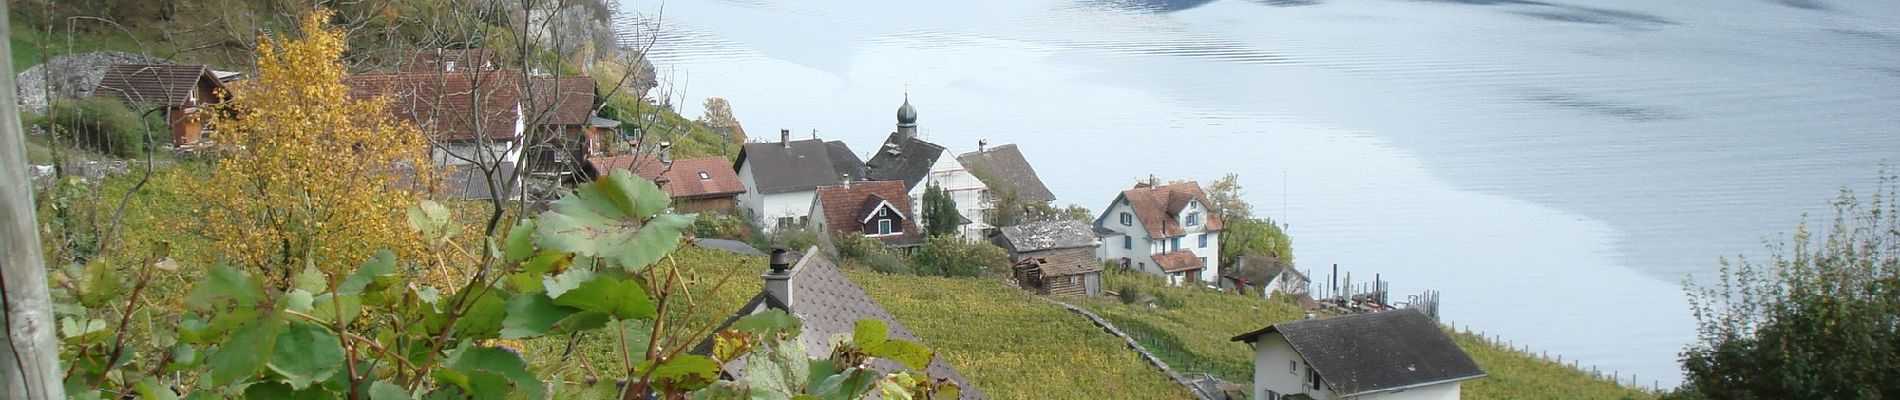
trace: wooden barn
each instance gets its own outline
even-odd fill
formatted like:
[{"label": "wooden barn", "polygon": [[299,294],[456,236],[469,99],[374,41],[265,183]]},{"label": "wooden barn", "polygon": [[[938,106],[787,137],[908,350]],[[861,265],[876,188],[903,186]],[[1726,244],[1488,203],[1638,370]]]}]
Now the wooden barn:
[{"label": "wooden barn", "polygon": [[1089,297],[1100,295],[1102,288],[1102,273],[1103,267],[1100,261],[1087,251],[1061,251],[1042,254],[1021,260],[1014,265],[1013,272],[1015,279],[1022,288],[1044,295]]}]

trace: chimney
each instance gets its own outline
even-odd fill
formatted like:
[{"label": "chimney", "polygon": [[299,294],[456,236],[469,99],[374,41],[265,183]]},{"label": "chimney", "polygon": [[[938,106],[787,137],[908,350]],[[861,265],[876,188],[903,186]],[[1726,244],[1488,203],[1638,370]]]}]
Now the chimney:
[{"label": "chimney", "polygon": [[852,180],[849,174],[840,174],[842,183],[844,187],[848,189],[851,185]]},{"label": "chimney", "polygon": [[980,138],[978,142],[978,153],[984,152],[987,144],[987,138]]},{"label": "chimney", "polygon": [[811,139],[818,139],[818,130],[814,128],[811,131]]},{"label": "chimney", "polygon": [[1158,186],[1158,179],[1155,175],[1151,174],[1148,180],[1149,187],[1151,190]]},{"label": "chimney", "polygon": [[795,261],[790,253],[786,252],[783,248],[775,248],[770,254],[770,270],[761,276],[764,280],[764,288],[767,293],[788,306],[794,305],[791,281],[793,274],[792,268]]},{"label": "chimney", "polygon": [[789,128],[781,128],[781,140],[780,142],[783,147],[789,148],[790,136],[790,132]]}]

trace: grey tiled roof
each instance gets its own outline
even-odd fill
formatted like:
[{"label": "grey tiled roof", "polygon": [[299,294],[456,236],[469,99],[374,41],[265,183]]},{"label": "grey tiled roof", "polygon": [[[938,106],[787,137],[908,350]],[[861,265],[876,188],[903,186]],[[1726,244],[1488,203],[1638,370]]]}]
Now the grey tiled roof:
[{"label": "grey tiled roof", "polygon": [[[739,311],[739,315],[725,322],[728,326],[740,316],[749,315],[771,308],[789,307],[789,312],[802,322],[799,339],[811,356],[822,357],[833,351],[833,338],[852,335],[858,320],[875,319],[885,322],[890,330],[890,338],[905,340],[929,346],[913,333],[847,277],[813,247],[792,267],[792,304],[787,305],[764,291]],[[957,383],[961,390],[960,400],[987,399],[983,393],[940,357],[932,359],[923,372],[934,378],[948,379]],[[902,364],[890,360],[880,359],[871,364],[872,369],[885,372],[907,370]],[[710,353],[711,341],[707,339],[694,349],[695,353]],[[745,371],[728,366],[727,372],[737,377]]]},{"label": "grey tiled roof", "polygon": [[1029,252],[1056,249],[1094,247],[1099,245],[1099,236],[1091,225],[1085,222],[1070,220],[1037,222],[1001,228],[1001,234],[1007,246],[1017,252]]},{"label": "grey tiled roof", "polygon": [[1028,163],[1016,145],[1012,143],[988,148],[982,151],[963,154],[957,157],[958,161],[992,189],[1007,188],[1014,191],[1019,202],[1049,202],[1055,200],[1055,196],[1042,182],[1030,163]]},{"label": "grey tiled roof", "polygon": [[853,171],[857,166],[840,164],[849,164],[856,159],[854,155],[847,159],[840,157],[839,152],[849,155],[849,149],[840,142],[827,143],[817,139],[790,141],[789,145],[779,142],[749,143],[743,147],[735,165],[742,165],[748,162],[753,164],[754,187],[759,193],[770,194],[813,190],[819,186],[840,183],[843,178],[839,173]]},{"label": "grey tiled roof", "polygon": [[1417,310],[1403,309],[1375,313],[1285,322],[1235,337],[1235,341],[1254,342],[1268,333],[1279,332],[1335,392],[1347,397],[1423,384],[1456,381],[1483,377],[1486,373],[1429,318]]},{"label": "grey tiled roof", "polygon": [[903,181],[907,191],[915,188],[929,173],[932,166],[944,152],[944,147],[916,138],[907,139],[894,132],[881,145],[866,165],[870,173],[870,179],[884,181]]},{"label": "grey tiled roof", "polygon": [[841,176],[848,175],[853,181],[866,180],[868,174],[866,165],[843,141],[830,141],[826,142],[828,154],[831,160],[835,176]]}]

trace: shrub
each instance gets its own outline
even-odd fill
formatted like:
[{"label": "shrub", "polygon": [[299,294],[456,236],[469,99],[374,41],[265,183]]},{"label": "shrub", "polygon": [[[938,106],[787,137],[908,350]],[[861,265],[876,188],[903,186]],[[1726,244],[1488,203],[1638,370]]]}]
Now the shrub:
[{"label": "shrub", "polygon": [[85,99],[56,101],[48,109],[45,115],[35,120],[35,125],[65,140],[71,141],[80,147],[120,157],[135,157],[143,154],[148,142],[146,135],[151,127],[134,111],[119,101],[107,98],[95,97]]},{"label": "shrub", "polygon": [[744,217],[736,214],[706,211],[698,214],[691,228],[694,237],[730,239],[747,241],[753,236],[753,229]]},{"label": "shrub", "polygon": [[840,258],[846,260],[852,260],[864,265],[875,271],[883,273],[916,274],[915,270],[910,264],[910,260],[899,251],[888,246],[881,241],[860,235],[842,234],[834,238]]},{"label": "shrub", "polygon": [[986,242],[967,242],[955,237],[941,236],[927,239],[912,258],[912,264],[918,275],[957,277],[981,276],[987,274],[1003,274],[1010,266],[1008,254],[1001,248]]},{"label": "shrub", "polygon": [[817,244],[817,233],[808,228],[798,227],[778,230],[774,232],[763,234],[755,247],[764,248],[782,248],[792,251],[803,251]]}]

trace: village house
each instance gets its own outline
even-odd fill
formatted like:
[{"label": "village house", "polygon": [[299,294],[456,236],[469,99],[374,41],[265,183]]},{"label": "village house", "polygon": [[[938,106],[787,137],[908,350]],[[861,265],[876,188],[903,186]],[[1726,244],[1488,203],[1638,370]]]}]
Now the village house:
[{"label": "village house", "polygon": [[739,206],[750,211],[754,219],[753,223],[768,232],[808,226],[813,201],[818,187],[837,184],[846,180],[861,180],[865,177],[864,164],[843,142],[835,141],[827,142],[816,138],[796,141],[791,140],[789,129],[782,129],[778,142],[748,143],[742,147],[734,168],[747,191],[738,197]]},{"label": "village house", "polygon": [[1014,264],[1014,275],[1020,287],[1047,295],[1080,296],[1092,297],[1101,294],[1103,264],[1097,253],[1102,242],[1096,231],[1085,222],[1062,220],[1031,223],[1001,228],[991,240],[1008,251]]},{"label": "village house", "polygon": [[1231,340],[1249,343],[1254,349],[1253,397],[1262,400],[1331,400],[1335,399],[1424,400],[1460,399],[1461,382],[1486,376],[1485,372],[1441,330],[1433,320],[1417,310],[1403,309],[1382,312],[1286,322],[1237,336]]},{"label": "village house", "polygon": [[116,64],[107,68],[97,86],[92,92],[93,96],[117,99],[123,102],[136,112],[142,113],[161,107],[172,137],[172,145],[180,148],[195,145],[215,132],[215,127],[209,126],[210,106],[230,100],[230,93],[216,72],[204,65],[166,64]]},{"label": "village house", "polygon": [[[888,326],[890,338],[927,345],[848,278],[829,260],[822,256],[817,247],[812,247],[801,257],[776,249],[770,257],[770,269],[763,274],[764,290],[740,308],[736,315],[726,320],[715,332],[723,331],[739,318],[773,309],[783,310],[800,320],[801,326],[797,340],[804,346],[806,353],[820,357],[831,353],[837,343],[835,338],[853,334],[858,320],[871,319],[882,321]],[[987,399],[983,392],[940,357],[934,357],[922,371],[933,378],[946,379],[957,384],[960,390],[959,399],[968,400]],[[870,364],[871,369],[885,373],[906,370],[903,365],[889,359],[877,359]],[[744,379],[743,360],[735,360],[724,365],[725,375],[733,379]],[[691,351],[695,354],[711,354],[713,342],[709,337]]]},{"label": "village house", "polygon": [[413,123],[431,143],[431,158],[438,164],[517,164],[521,163],[527,122],[523,117],[520,75],[500,72],[400,72],[396,73],[359,73],[346,78],[345,82],[356,99],[368,99],[383,96],[389,98],[389,111],[399,119]]},{"label": "village house", "polygon": [[593,116],[599,104],[594,78],[586,76],[547,77],[529,78],[531,99],[524,99],[527,123],[538,128],[534,133],[538,139],[530,146],[528,163],[537,172],[565,175],[579,172],[580,163],[589,156],[598,152],[601,139],[598,117]]},{"label": "village house", "polygon": [[914,207],[913,212],[920,213],[923,195],[930,185],[936,185],[956,203],[961,219],[958,234],[965,239],[980,240],[990,227],[985,216],[990,203],[987,198],[988,188],[954,157],[945,157],[945,147],[918,138],[917,112],[907,98],[897,111],[897,130],[891,133],[866,164],[870,179],[880,181],[902,181]]},{"label": "village house", "polygon": [[588,158],[589,162],[598,173],[603,174],[615,169],[627,169],[644,179],[651,180],[673,200],[672,207],[676,212],[689,213],[708,211],[724,213],[729,212],[737,205],[737,197],[745,191],[745,187],[729,162],[723,157],[707,157],[678,160],[670,160],[665,157],[647,155],[654,153]]},{"label": "village house", "polygon": [[828,249],[835,245],[831,241],[834,235],[857,235],[877,239],[891,246],[912,246],[920,243],[923,235],[911,211],[910,199],[906,196],[901,181],[874,181],[852,182],[847,181],[842,184],[818,187],[810,210],[812,230],[820,233],[819,239]]},{"label": "village house", "polygon": [[[1006,144],[988,148],[986,140],[979,140],[977,151],[960,155],[956,159],[989,188],[988,195],[991,206],[995,207],[995,200],[1005,196],[1014,196],[1015,204],[1023,211],[1036,204],[1046,205],[1057,199],[1041,180],[1034,169],[1015,144]],[[997,225],[993,215],[996,210],[990,210],[983,220],[991,225]]]},{"label": "village house", "polygon": [[1220,276],[1219,257],[1219,236],[1223,228],[1222,218],[1207,209],[1207,198],[1203,190],[1193,180],[1162,185],[1151,178],[1148,182],[1139,183],[1131,189],[1122,191],[1094,222],[1094,226],[1107,233],[1101,253],[1104,258],[1127,268],[1166,277],[1172,283],[1218,284],[1215,280]]}]

